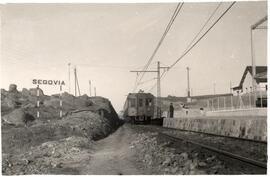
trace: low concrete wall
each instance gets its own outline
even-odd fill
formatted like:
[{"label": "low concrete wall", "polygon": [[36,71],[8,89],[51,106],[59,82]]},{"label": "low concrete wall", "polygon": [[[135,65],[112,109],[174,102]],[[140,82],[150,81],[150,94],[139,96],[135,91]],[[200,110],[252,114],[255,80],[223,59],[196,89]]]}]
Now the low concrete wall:
[{"label": "low concrete wall", "polygon": [[244,109],[228,110],[211,111],[206,111],[205,114],[207,116],[267,116],[267,108],[252,108],[250,109]]},{"label": "low concrete wall", "polygon": [[[181,109],[183,110],[178,110],[174,111],[174,117],[176,118],[191,117],[196,117],[203,116],[205,115],[205,111],[201,111],[198,109]],[[164,116],[162,117],[166,117],[169,118],[169,113],[168,111],[164,111],[162,115]]]},{"label": "low concrete wall", "polygon": [[193,131],[209,133],[220,135],[230,136],[256,140],[267,141],[267,117],[260,117],[256,118],[252,117],[249,118],[245,117],[240,118],[240,117],[231,118],[223,117],[200,117],[198,118],[165,118],[163,122],[163,126],[166,127]]}]

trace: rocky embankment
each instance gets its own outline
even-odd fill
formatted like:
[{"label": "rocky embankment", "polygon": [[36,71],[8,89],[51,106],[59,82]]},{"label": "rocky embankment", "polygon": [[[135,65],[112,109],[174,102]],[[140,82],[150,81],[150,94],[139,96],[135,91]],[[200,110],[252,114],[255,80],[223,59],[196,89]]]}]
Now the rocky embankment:
[{"label": "rocky embankment", "polygon": [[175,145],[170,141],[166,139],[161,140],[157,133],[145,132],[137,135],[135,140],[130,144],[130,148],[138,154],[136,157],[138,164],[141,164],[143,169],[152,170],[151,174],[162,175],[166,174],[169,175],[196,175],[219,174],[231,174],[226,172],[225,167],[223,163],[213,155],[198,151],[190,147],[188,149],[186,145]]},{"label": "rocky embankment", "polygon": [[[2,148],[2,174],[7,175],[36,174],[78,174],[77,170],[72,168],[72,164],[80,162],[84,158],[89,158],[91,153],[91,146],[95,143],[94,141],[105,137],[117,129],[122,124],[108,99],[101,97],[89,97],[86,95],[75,97],[67,93],[62,93],[63,107],[63,117],[60,117],[60,100],[58,95],[47,96],[40,89],[40,107],[36,107],[37,95],[37,89],[23,89],[20,93],[17,89],[16,85],[12,84],[8,91],[1,89]],[[37,111],[40,111],[40,117],[37,117]]]}]

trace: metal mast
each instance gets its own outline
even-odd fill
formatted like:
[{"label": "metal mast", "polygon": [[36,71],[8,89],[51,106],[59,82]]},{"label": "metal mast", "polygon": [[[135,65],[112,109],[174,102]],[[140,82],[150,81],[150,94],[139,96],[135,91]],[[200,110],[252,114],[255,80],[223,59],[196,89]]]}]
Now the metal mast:
[{"label": "metal mast", "polygon": [[253,30],[260,29],[265,29],[263,28],[259,28],[258,26],[260,25],[268,19],[268,17],[266,16],[264,17],[257,22],[251,26],[251,31],[250,29],[251,37],[251,51],[252,67],[252,76],[253,80],[252,84],[253,88],[253,91],[256,91],[256,80],[255,82],[256,69],[255,58],[254,53],[253,38]]},{"label": "metal mast", "polygon": [[77,85],[76,78],[76,65],[74,68],[74,77],[75,87],[75,91],[74,89],[75,93],[75,96],[77,96],[77,88],[76,83]]},{"label": "metal mast", "polygon": [[71,83],[70,82],[70,67],[71,63],[68,63],[68,73],[69,87],[69,94],[71,93],[70,90],[71,92],[70,87]]},{"label": "metal mast", "polygon": [[74,69],[75,83],[75,96],[77,96],[77,87],[78,89],[79,96],[81,96],[80,91],[78,80],[77,75],[76,65]]},{"label": "metal mast", "polygon": [[132,72],[136,72],[137,74],[141,72],[145,73],[148,72],[152,72],[157,73],[157,92],[156,105],[156,109],[157,117],[160,118],[161,116],[161,100],[160,102],[161,94],[161,84],[160,79],[161,81],[160,77],[161,79],[160,73],[160,69],[169,69],[169,67],[162,67],[161,68],[160,63],[158,60],[157,65],[157,70],[141,71],[129,71]]},{"label": "metal mast", "polygon": [[89,94],[91,98],[91,80],[89,80]]},{"label": "metal mast", "polygon": [[187,96],[189,99],[190,95],[190,83],[189,72],[190,68],[189,67],[185,68],[187,69]]}]

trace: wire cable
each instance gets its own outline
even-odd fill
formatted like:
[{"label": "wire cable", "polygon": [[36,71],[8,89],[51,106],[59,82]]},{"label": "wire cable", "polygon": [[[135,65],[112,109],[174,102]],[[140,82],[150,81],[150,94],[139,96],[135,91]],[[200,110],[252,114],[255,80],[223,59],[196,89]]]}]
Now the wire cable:
[{"label": "wire cable", "polygon": [[[170,29],[177,16],[182,8],[182,7],[184,3],[178,3],[178,4],[168,24],[167,25],[167,26],[162,36],[155,49],[153,53],[149,59],[146,65],[144,66],[143,71],[146,71],[148,68],[153,59],[162,43]],[[143,72],[138,82],[140,82],[144,76],[145,73]],[[137,85],[135,89],[136,91],[137,87]]]},{"label": "wire cable", "polygon": [[[220,2],[219,4],[216,9],[215,9],[211,15],[207,20],[206,22],[188,46],[190,46],[191,47],[189,49],[187,48],[184,53],[180,56],[181,57],[177,59],[169,68],[170,69],[175,66],[175,64],[183,58],[197,43],[209,32],[222,17],[227,13],[236,2],[234,1],[222,14],[208,29],[192,46],[189,45],[191,45],[201,32],[205,27],[206,25],[214,15],[220,6],[221,4]],[[163,72],[160,78],[160,80],[165,76],[167,72]],[[155,85],[154,85],[150,88],[148,92],[152,91],[153,89],[157,84],[156,82]]]},{"label": "wire cable", "polygon": [[[150,64],[158,50],[166,36],[170,29],[175,19],[179,13],[179,12],[181,9],[183,5],[183,4],[182,2],[181,7],[179,2],[174,12],[173,16],[172,16],[170,21],[167,26],[164,33],[161,38],[158,44],[150,58],[145,66],[143,70],[147,70]],[[141,80],[145,73],[143,73],[141,79],[139,80]],[[178,7],[180,6],[180,8]]]},{"label": "wire cable", "polygon": [[171,68],[175,66],[184,56],[190,52],[188,51],[191,51],[208,33],[220,20],[232,7],[236,2],[235,0],[222,14],[208,29],[194,44],[179,57],[169,68]]},{"label": "wire cable", "polygon": [[185,51],[189,49],[193,43],[201,33],[206,26],[213,17],[217,11],[220,7],[222,3],[223,2],[220,2],[209,17],[201,28],[192,40],[188,45],[186,49],[185,50]]}]

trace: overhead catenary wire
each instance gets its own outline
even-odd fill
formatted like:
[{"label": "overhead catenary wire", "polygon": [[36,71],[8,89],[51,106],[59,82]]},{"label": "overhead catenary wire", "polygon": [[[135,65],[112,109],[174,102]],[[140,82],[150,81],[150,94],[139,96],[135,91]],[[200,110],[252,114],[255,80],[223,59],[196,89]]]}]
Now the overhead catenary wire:
[{"label": "overhead catenary wire", "polygon": [[[170,29],[175,20],[175,19],[179,13],[182,8],[182,7],[184,3],[178,3],[178,4],[168,24],[167,25],[165,30],[154,51],[151,56],[147,62],[148,63],[144,66],[143,71],[146,71],[147,70],[149,66],[156,54],[162,43]],[[144,74],[143,72],[138,82],[136,82],[135,87],[133,90],[136,90],[138,85],[136,84],[141,81],[144,76],[145,72]]]},{"label": "overhead catenary wire", "polygon": [[[234,1],[221,15],[208,29],[195,43],[193,43],[196,38],[198,37],[201,32],[205,27],[207,24],[217,11],[218,9],[221,5],[221,3],[219,3],[219,4],[215,9],[208,19],[207,19],[205,23],[189,44],[188,46],[182,55],[168,68],[171,69],[193,48],[198,44],[201,40],[217,23],[231,8],[236,2]],[[161,75],[160,79],[161,79],[169,72],[165,72]],[[157,84],[156,82],[149,90],[149,93]]]},{"label": "overhead catenary wire", "polygon": [[236,2],[235,0],[234,2],[230,4],[230,5],[221,15],[208,29],[194,44],[193,42],[193,45],[180,56],[170,67],[171,68],[175,66],[178,62],[196,46],[208,33],[220,20],[232,7]]},{"label": "overhead catenary wire", "polygon": [[[170,29],[172,25],[175,20],[175,19],[179,13],[184,3],[181,4],[181,7],[179,2],[178,4],[170,20],[170,21],[167,26],[165,30],[165,31],[162,36],[153,53],[149,59],[143,70],[147,70],[150,64],[157,52],[162,43]],[[140,79],[141,80],[143,78],[144,74],[143,72],[142,75]]]},{"label": "overhead catenary wire", "polygon": [[216,13],[217,11],[220,7],[222,3],[223,2],[220,2],[211,14],[207,20],[206,20],[204,24],[198,32],[191,41],[188,45],[186,49],[184,50],[186,51],[190,48],[193,43],[205,28],[206,26]]}]

